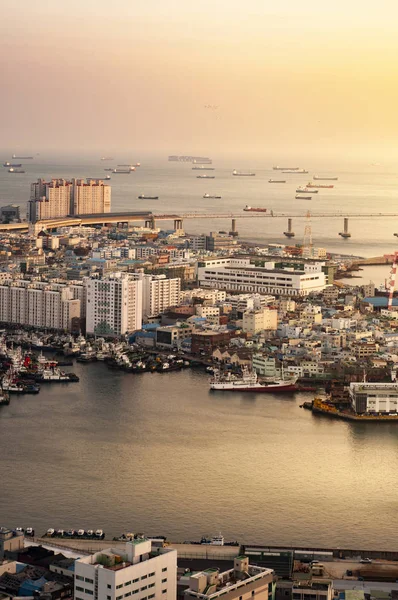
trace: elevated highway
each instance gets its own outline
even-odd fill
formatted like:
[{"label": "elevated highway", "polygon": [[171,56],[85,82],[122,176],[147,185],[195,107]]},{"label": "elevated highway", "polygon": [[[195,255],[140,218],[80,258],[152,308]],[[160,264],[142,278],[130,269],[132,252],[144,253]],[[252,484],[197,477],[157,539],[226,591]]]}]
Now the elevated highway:
[{"label": "elevated highway", "polygon": [[[155,214],[149,211],[131,212],[119,212],[73,216],[69,216],[39,221],[34,225],[34,230],[38,232],[42,229],[53,230],[59,227],[68,226],[100,225],[105,224],[122,224],[132,222],[140,222],[153,229],[158,221],[173,221],[175,230],[183,230],[183,220],[206,219],[212,220],[219,219],[232,219],[232,231],[235,231],[235,220],[240,219],[281,219],[307,219],[307,211],[297,212],[276,212],[271,210],[267,212],[242,211],[238,213],[234,212],[215,213],[188,212]],[[398,213],[379,213],[375,212],[363,213],[346,212],[326,213],[315,213],[311,213],[312,219],[325,218],[329,219],[368,218],[376,218],[393,219],[398,217]],[[29,232],[29,222],[22,223],[0,224],[0,231],[7,232]]]}]

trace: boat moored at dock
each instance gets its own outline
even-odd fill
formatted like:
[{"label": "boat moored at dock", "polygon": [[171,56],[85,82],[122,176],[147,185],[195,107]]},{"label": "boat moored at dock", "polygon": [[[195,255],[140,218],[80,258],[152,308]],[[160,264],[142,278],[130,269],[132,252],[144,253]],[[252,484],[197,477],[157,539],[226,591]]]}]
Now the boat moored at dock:
[{"label": "boat moored at dock", "polygon": [[247,367],[243,367],[241,375],[228,372],[223,372],[216,370],[213,376],[210,380],[210,389],[217,391],[236,391],[245,392],[268,393],[280,393],[293,392],[297,390],[297,377],[293,377],[289,379],[278,379],[259,381],[256,371],[249,371]]}]

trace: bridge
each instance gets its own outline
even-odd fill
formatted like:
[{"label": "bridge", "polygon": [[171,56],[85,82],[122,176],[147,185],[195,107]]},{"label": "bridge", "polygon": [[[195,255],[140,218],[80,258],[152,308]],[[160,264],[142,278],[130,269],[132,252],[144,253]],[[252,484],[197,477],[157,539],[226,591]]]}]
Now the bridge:
[{"label": "bridge", "polygon": [[[153,229],[158,221],[173,221],[175,230],[180,232],[183,228],[183,221],[194,219],[232,219],[231,233],[236,234],[236,219],[257,219],[261,218],[272,219],[283,218],[288,220],[288,230],[284,233],[288,237],[295,237],[292,228],[292,219],[308,219],[307,211],[301,213],[269,211],[265,212],[245,211],[237,213],[233,212],[217,213],[184,212],[172,214],[156,214],[149,211],[133,212],[119,212],[71,216],[38,221],[31,227],[37,232],[43,229],[48,230],[53,230],[59,227],[114,224],[123,224],[131,222],[140,222]],[[311,218],[344,219],[344,232],[340,234],[344,237],[350,237],[348,230],[348,218],[380,218],[389,219],[398,217],[398,213],[379,213],[375,212],[363,213],[345,212],[311,213]],[[0,224],[0,231],[28,232],[30,228],[30,223],[24,222],[22,223]]]}]

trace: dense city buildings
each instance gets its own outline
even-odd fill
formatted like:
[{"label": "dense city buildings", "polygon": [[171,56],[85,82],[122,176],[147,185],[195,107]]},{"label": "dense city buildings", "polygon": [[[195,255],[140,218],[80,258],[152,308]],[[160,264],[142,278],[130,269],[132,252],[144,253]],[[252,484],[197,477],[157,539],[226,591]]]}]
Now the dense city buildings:
[{"label": "dense city buildings", "polygon": [[100,180],[86,179],[71,179],[73,180],[57,179],[53,179],[49,182],[39,178],[36,182],[31,184],[31,190],[30,199],[28,203],[28,219],[32,223],[42,220],[81,214],[103,213],[110,212],[111,204],[111,188]]}]

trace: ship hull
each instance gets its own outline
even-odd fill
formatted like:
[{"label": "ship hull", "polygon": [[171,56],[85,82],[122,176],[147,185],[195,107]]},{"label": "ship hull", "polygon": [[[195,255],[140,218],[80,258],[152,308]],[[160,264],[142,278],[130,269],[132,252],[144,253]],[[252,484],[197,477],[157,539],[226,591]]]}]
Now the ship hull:
[{"label": "ship hull", "polygon": [[211,390],[216,391],[226,391],[241,392],[264,393],[282,393],[295,392],[298,388],[296,384],[276,385],[269,385],[265,386],[261,385],[257,386],[232,386],[228,384],[212,384],[210,387]]}]

